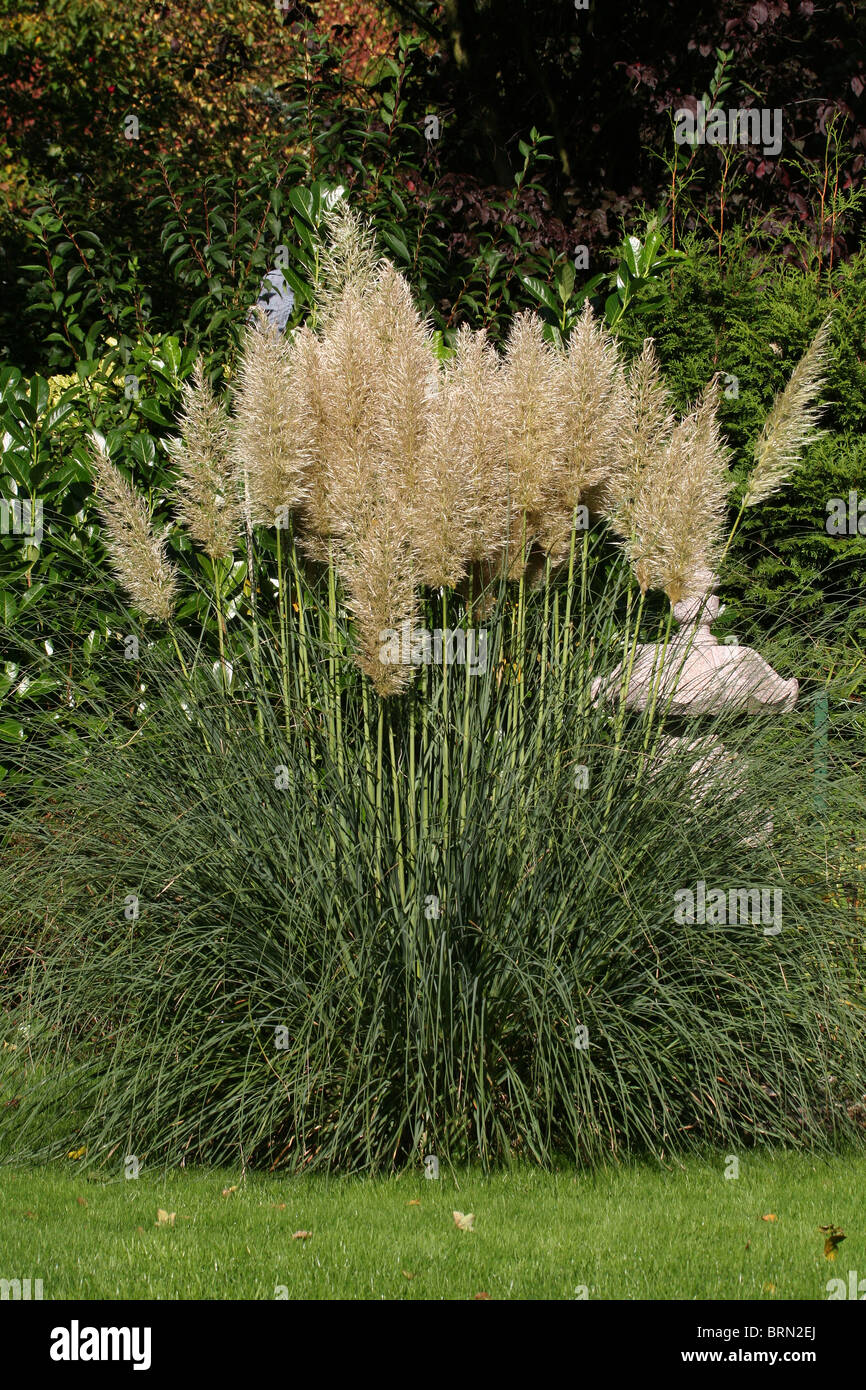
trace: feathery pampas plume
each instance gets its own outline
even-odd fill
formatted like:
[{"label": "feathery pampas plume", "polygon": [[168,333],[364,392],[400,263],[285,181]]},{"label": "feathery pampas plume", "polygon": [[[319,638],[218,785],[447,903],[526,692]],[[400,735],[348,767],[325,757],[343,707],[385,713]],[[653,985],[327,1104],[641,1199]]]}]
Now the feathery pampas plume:
[{"label": "feathery pampas plume", "polygon": [[295,400],[293,405],[298,421],[298,438],[305,462],[305,477],[300,513],[302,541],[308,554],[320,562],[327,563],[330,523],[325,465],[329,444],[329,408],[324,381],[319,339],[307,326],[296,330],[291,344],[292,370]]},{"label": "feathery pampas plume", "polygon": [[184,383],[180,415],[181,437],[168,441],[168,454],[180,472],[174,491],[180,519],[194,539],[213,560],[225,558],[232,554],[239,526],[241,511],[230,448],[229,423],[222,406],[216,399],[199,357],[195,365],[192,384]]},{"label": "feathery pampas plume", "polygon": [[[348,594],[348,605],[356,624],[359,663],[382,695],[394,693],[409,681],[413,667],[381,659],[385,632],[414,624],[416,609],[412,502],[408,480],[417,473],[423,428],[417,417],[426,410],[426,383],[416,381],[411,343],[405,345],[397,324],[408,327],[404,291],[393,283],[394,272],[389,270],[372,291],[347,287],[335,308],[319,341],[317,390],[321,417],[321,454],[314,463],[317,509],[325,532],[317,544],[327,548]],[[395,359],[404,347],[408,365],[399,371]]]},{"label": "feathery pampas plume", "polygon": [[442,528],[443,507],[452,514],[446,498],[429,487],[429,454],[434,407],[439,381],[439,369],[429,327],[418,314],[408,282],[390,263],[384,263],[366,300],[372,332],[377,344],[375,434],[377,469],[384,473],[383,487],[393,502],[393,522],[409,540],[418,562],[418,581],[431,587],[443,582],[431,550],[431,536]]},{"label": "feathery pampas plume", "polygon": [[341,199],[323,218],[326,236],[320,261],[319,280],[316,290],[316,308],[319,319],[324,324],[338,306],[346,290],[352,289],[361,294],[372,288],[382,263],[372,228]]},{"label": "feathery pampas plume", "polygon": [[381,388],[378,345],[369,313],[369,304],[352,289],[346,290],[318,343],[318,374],[316,389],[322,412],[320,446],[313,468],[317,512],[321,518],[323,540],[349,534],[356,511],[375,490],[379,468],[377,424]]},{"label": "feathery pampas plume", "polygon": [[647,473],[636,498],[633,535],[624,544],[643,592],[653,587],[665,590],[673,606],[683,598],[698,597],[705,589],[704,576],[715,571],[721,552],[730,480],[727,451],[721,439],[716,413],[719,399],[719,378],[713,378],[693,412],[677,423],[657,466]]},{"label": "feathery pampas plume", "polygon": [[95,433],[91,437],[91,455],[98,484],[97,506],[105,529],[104,542],[116,576],[136,607],[149,618],[165,622],[169,621],[173,615],[177,589],[177,573],[166,557],[166,542],[154,535],[151,517],[145,502],[110,460],[102,437]]},{"label": "feathery pampas plume", "polygon": [[616,460],[604,486],[602,509],[616,534],[627,541],[636,533],[635,510],[638,497],[653,475],[662,465],[675,422],[669,395],[662,381],[659,363],[651,339],[646,339],[640,356],[631,363],[627,375],[627,388]]},{"label": "feathery pampas plume", "polygon": [[466,326],[457,335],[455,356],[446,371],[452,388],[458,396],[459,434],[451,445],[455,467],[462,469],[464,481],[464,503],[467,508],[470,531],[467,557],[472,563],[490,566],[498,564],[505,552],[509,539],[510,511],[505,440],[500,405],[503,390],[501,357],[487,340],[484,330],[473,332]]},{"label": "feathery pampas plume", "polygon": [[625,384],[617,347],[612,337],[596,319],[588,300],[565,351],[556,352],[554,382],[559,419],[562,462],[555,479],[555,495],[545,517],[540,541],[554,562],[563,560],[568,554],[575,513],[586,493],[604,483],[614,468],[625,420],[626,404]]},{"label": "feathery pampas plume", "polygon": [[743,502],[744,507],[756,506],[772,495],[787,483],[798,464],[805,446],[821,434],[814,428],[821,409],[814,402],[824,382],[824,371],[828,358],[828,348],[831,319],[829,314],[820,327],[810,346],[795,367],[787,386],[776,398],[754,449],[755,465],[749,478]]},{"label": "feathery pampas plume", "polygon": [[417,539],[424,582],[452,589],[466,575],[469,564],[496,566],[504,553],[508,540],[510,516],[503,436],[498,404],[500,389],[500,359],[481,329],[474,332],[464,325],[457,334],[454,354],[440,369],[439,389],[433,405],[423,483],[425,498],[425,529]]},{"label": "feathery pampas plume", "polygon": [[713,379],[693,412],[676,423],[651,340],[646,340],[640,357],[632,363],[627,376],[627,394],[618,462],[607,478],[605,506],[614,532],[622,538],[622,546],[643,594],[650,589],[664,589],[673,605],[701,588],[701,574],[713,570],[720,557],[729,481],[727,458],[717,420],[719,393],[718,378]]},{"label": "feathery pampas plume", "polygon": [[348,595],[347,604],[355,622],[358,666],[371,680],[378,694],[383,697],[397,693],[410,683],[416,669],[403,660],[415,631],[418,613],[413,554],[406,535],[395,522],[392,507],[386,498],[367,498],[353,519],[336,552],[335,563]]},{"label": "feathery pampas plume", "polygon": [[541,529],[543,515],[557,493],[562,465],[554,351],[543,338],[543,325],[536,314],[525,312],[516,316],[508,336],[501,376],[500,408],[508,473],[508,490],[512,513],[509,578],[517,578],[525,568],[530,544]]},{"label": "feathery pampas plume", "polygon": [[315,418],[305,397],[309,381],[308,353],[313,335],[302,329],[290,340],[270,326],[262,313],[244,332],[235,398],[234,458],[245,474],[248,503],[252,522],[286,528],[289,513],[296,511],[307,499],[311,427]]}]

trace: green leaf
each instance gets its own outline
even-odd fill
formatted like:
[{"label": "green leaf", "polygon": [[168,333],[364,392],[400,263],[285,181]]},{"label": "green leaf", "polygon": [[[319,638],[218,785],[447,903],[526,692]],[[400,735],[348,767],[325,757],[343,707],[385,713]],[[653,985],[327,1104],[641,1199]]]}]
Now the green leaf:
[{"label": "green leaf", "polygon": [[29,450],[30,441],[29,432],[21,421],[14,416],[7,409],[0,419],[0,427],[18,444]]},{"label": "green leaf", "polygon": [[412,257],[410,252],[404,240],[395,233],[384,229],[381,233],[381,237],[392,251],[407,263],[411,263]]},{"label": "green leaf", "polygon": [[313,295],[312,287],[304,281],[288,266],[282,267],[283,274],[287,282],[300,300],[306,303],[310,303]]},{"label": "green leaf", "polygon": [[639,274],[643,277],[647,276],[653,267],[656,252],[661,244],[662,239],[658,231],[649,231],[646,241],[638,259]]},{"label": "green leaf", "polygon": [[19,722],[11,718],[0,720],[0,740],[11,743],[24,741],[24,726]]},{"label": "green leaf", "polygon": [[159,406],[155,400],[146,399],[139,402],[139,411],[146,419],[166,429],[174,430],[175,426],[175,422],[163,414]]},{"label": "green leaf", "polygon": [[156,452],[153,438],[146,434],[137,434],[133,441],[131,450],[134,461],[143,467],[153,467],[156,460]]},{"label": "green leaf", "polygon": [[295,186],[289,192],[288,197],[290,205],[310,223],[314,223],[314,206],[312,194],[302,186]]},{"label": "green leaf", "polygon": [[623,306],[620,295],[616,293],[612,293],[607,298],[605,302],[605,317],[609,325],[615,323],[621,315]]},{"label": "green leaf", "polygon": [[520,278],[525,287],[542,303],[555,314],[559,312],[556,299],[548,285],[537,277],[525,275],[521,273]]},{"label": "green leaf", "polygon": [[316,238],[314,233],[303,219],[299,217],[292,217],[292,226],[298,238],[302,245],[309,253],[310,260],[314,259],[317,246]]},{"label": "green leaf", "polygon": [[17,692],[18,697],[24,699],[36,699],[57,688],[59,681],[53,676],[42,676],[34,679],[25,685],[22,683]]},{"label": "green leaf", "polygon": [[48,412],[42,427],[41,435],[43,440],[47,438],[58,424],[62,423],[73,411],[75,407],[72,402],[59,403]]},{"label": "green leaf", "polygon": [[47,585],[41,581],[33,584],[22,592],[18,601],[18,613],[20,614],[39,600],[44,592],[46,591]]},{"label": "green leaf", "polygon": [[586,298],[591,297],[602,284],[608,281],[609,277],[608,273],[599,273],[592,277],[581,290],[581,301]]},{"label": "green leaf", "polygon": [[323,193],[323,200],[326,211],[330,211],[345,195],[345,189],[343,185],[338,184],[331,188],[325,189]]},{"label": "green leaf", "polygon": [[168,335],[162,339],[160,346],[164,359],[170,368],[175,378],[178,376],[181,364],[181,353],[178,339],[172,335]]},{"label": "green leaf", "polygon": [[639,262],[638,258],[641,251],[641,242],[636,236],[628,236],[620,248],[623,260],[630,274],[636,278],[640,277]]}]

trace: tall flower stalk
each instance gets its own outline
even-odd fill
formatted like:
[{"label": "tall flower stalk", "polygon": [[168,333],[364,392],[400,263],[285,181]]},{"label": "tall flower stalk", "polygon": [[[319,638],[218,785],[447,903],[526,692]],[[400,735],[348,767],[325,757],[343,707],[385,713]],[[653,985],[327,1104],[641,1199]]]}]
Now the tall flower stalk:
[{"label": "tall flower stalk", "polygon": [[740,507],[728,536],[723,555],[727,553],[746,510],[760,504],[788,483],[799,465],[805,447],[820,436],[816,426],[820,413],[818,396],[826,378],[832,318],[828,315],[819,328],[808,349],[796,365],[786,386],[776,397],[754,447],[752,469],[748,477]]}]

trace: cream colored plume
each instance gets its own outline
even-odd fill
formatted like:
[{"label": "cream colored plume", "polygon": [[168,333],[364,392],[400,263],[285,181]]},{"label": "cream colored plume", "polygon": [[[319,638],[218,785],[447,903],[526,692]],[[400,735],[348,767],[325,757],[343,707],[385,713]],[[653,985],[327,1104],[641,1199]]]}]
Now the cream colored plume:
[{"label": "cream colored plume", "polygon": [[627,403],[622,368],[616,343],[603,325],[595,319],[588,300],[566,350],[557,356],[556,388],[564,458],[559,480],[564,499],[572,509],[579,504],[585,491],[602,483],[613,469],[624,424]]},{"label": "cream colored plume", "polygon": [[347,606],[355,622],[356,661],[361,670],[369,676],[378,694],[384,697],[398,692],[408,685],[414,673],[407,649],[415,629],[418,608],[415,581],[415,558],[404,531],[395,521],[387,498],[376,504],[371,497],[358,511],[335,551],[334,560],[347,596]]},{"label": "cream colored plume", "polygon": [[319,341],[316,392],[321,412],[319,444],[313,463],[313,496],[320,540],[349,535],[356,514],[375,495],[381,464],[379,445],[379,420],[382,388],[380,347],[369,312],[369,301],[350,289],[343,296]]},{"label": "cream colored plume", "polygon": [[341,200],[322,218],[326,235],[320,259],[319,278],[316,293],[316,310],[321,323],[326,322],[349,288],[362,295],[373,286],[382,262],[372,227]]},{"label": "cream colored plume", "polygon": [[643,489],[651,486],[652,476],[662,467],[675,422],[669,394],[663,383],[659,363],[651,340],[647,339],[639,356],[630,365],[626,380],[627,387],[615,462],[604,485],[602,508],[616,534],[627,540],[635,531],[635,507]]},{"label": "cream colored plume", "polygon": [[721,554],[729,488],[728,453],[722,441],[716,414],[719,400],[718,378],[713,379],[695,409],[675,426],[661,457],[656,457],[644,473],[634,503],[631,532],[623,546],[643,592],[650,588],[664,589],[672,604],[700,594],[703,574],[715,571]]},{"label": "cream colored plume", "polygon": [[816,398],[825,380],[831,320],[829,315],[823,322],[811,344],[794,369],[787,386],[776,398],[754,449],[755,465],[749,478],[743,502],[744,507],[756,506],[775,493],[788,482],[800,461],[804,448],[821,433],[815,427],[820,411]]},{"label": "cream colored plume", "polygon": [[501,379],[500,405],[508,479],[508,494],[512,512],[509,575],[516,578],[524,567],[530,544],[542,526],[542,519],[560,484],[563,463],[556,386],[556,361],[554,352],[544,339],[542,322],[534,313],[520,313],[514,320],[507,341]]},{"label": "cream colored plume", "polygon": [[416,314],[389,267],[369,290],[346,289],[319,339],[317,384],[321,437],[313,462],[313,502],[316,508],[319,555],[331,557],[340,575],[356,625],[359,664],[384,696],[404,687],[412,675],[411,665],[383,661],[379,653],[387,641],[381,634],[415,620],[416,552],[413,544],[424,441],[430,402],[430,355]]},{"label": "cream colored plume", "polygon": [[452,588],[464,577],[470,564],[498,564],[507,544],[511,514],[508,499],[508,483],[500,409],[500,360],[482,330],[474,332],[464,325],[457,334],[454,355],[442,366],[430,429],[423,486],[423,526],[416,540],[423,583]]},{"label": "cream colored plume", "polygon": [[540,541],[553,560],[563,560],[568,554],[576,510],[589,490],[600,487],[615,469],[626,417],[627,401],[623,371],[616,344],[603,325],[596,320],[588,300],[565,350],[556,353],[554,381],[559,419],[562,464],[557,473],[555,491],[545,514]]},{"label": "cream colored plume", "polygon": [[300,517],[303,529],[302,543],[309,554],[319,561],[327,561],[330,520],[325,463],[329,449],[328,434],[331,422],[322,362],[320,340],[307,326],[296,330],[291,343],[293,388],[293,410],[298,422],[299,458],[303,456],[305,473]]},{"label": "cream colored plume", "polygon": [[136,607],[148,617],[163,622],[169,621],[174,611],[177,593],[177,572],[166,557],[166,540],[155,537],[151,516],[146,503],[110,460],[102,437],[94,434],[91,440],[91,455],[98,484],[97,505],[105,530],[104,542],[116,576]]},{"label": "cream colored plume", "polygon": [[232,554],[241,518],[241,507],[230,448],[229,422],[204,373],[203,363],[200,356],[195,365],[192,382],[183,385],[180,415],[180,438],[169,440],[167,453],[180,472],[173,491],[180,519],[192,537],[212,559],[222,559]]},{"label": "cream colored plume", "polygon": [[448,547],[448,529],[459,500],[450,487],[436,493],[437,482],[443,481],[441,469],[431,470],[434,425],[440,388],[440,372],[429,327],[418,313],[407,280],[387,261],[382,267],[374,287],[368,296],[370,319],[378,349],[375,433],[378,469],[383,473],[382,488],[394,503],[393,523],[405,533],[417,557],[419,582],[433,587],[442,583],[442,541]]},{"label": "cream colored plume", "polygon": [[309,491],[311,436],[316,420],[308,398],[315,372],[315,338],[304,328],[288,338],[268,324],[260,310],[254,323],[244,331],[235,394],[234,456],[245,477],[250,517],[254,523],[287,528],[289,516],[305,504]]}]

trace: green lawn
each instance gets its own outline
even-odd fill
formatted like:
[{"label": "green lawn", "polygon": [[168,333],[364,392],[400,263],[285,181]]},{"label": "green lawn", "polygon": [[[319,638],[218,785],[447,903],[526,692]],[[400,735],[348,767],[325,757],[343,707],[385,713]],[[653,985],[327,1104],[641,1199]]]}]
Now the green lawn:
[{"label": "green lawn", "polygon": [[[741,1155],[739,1179],[724,1179],[725,1161],[691,1161],[671,1172],[640,1166],[600,1174],[544,1173],[522,1169],[487,1177],[471,1172],[429,1181],[419,1174],[390,1180],[248,1177],[245,1185],[234,1172],[192,1171],[109,1182],[88,1178],[71,1160],[66,1170],[0,1170],[0,1278],[43,1278],[44,1298],[273,1299],[282,1285],[290,1298],[472,1298],[482,1291],[491,1297],[574,1299],[583,1285],[595,1299],[827,1299],[826,1281],[857,1269],[866,1277],[866,1158]],[[847,1232],[834,1264],[825,1260],[819,1226],[833,1223]],[[457,1230],[451,1210],[475,1213],[475,1231]],[[157,1208],[176,1213],[174,1224],[157,1225]],[[307,1239],[291,1238],[298,1229],[312,1232]]]}]

